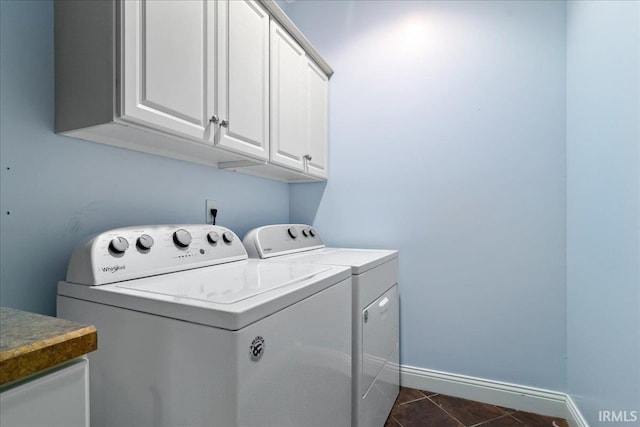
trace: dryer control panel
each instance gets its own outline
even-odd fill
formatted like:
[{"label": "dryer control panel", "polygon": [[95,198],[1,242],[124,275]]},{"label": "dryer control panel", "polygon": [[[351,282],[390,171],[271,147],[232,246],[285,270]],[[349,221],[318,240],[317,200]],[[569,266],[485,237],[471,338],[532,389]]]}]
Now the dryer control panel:
[{"label": "dryer control panel", "polygon": [[91,237],[82,243],[74,250],[67,271],[67,282],[88,285],[99,285],[184,270],[247,259],[247,253],[238,237],[229,229],[219,226],[196,224],[194,225],[163,225],[127,227],[110,230]]},{"label": "dryer control panel", "polygon": [[318,232],[312,226],[301,224],[278,224],[260,227],[252,230],[243,238],[243,242],[250,258],[267,258],[321,248],[325,246]]}]

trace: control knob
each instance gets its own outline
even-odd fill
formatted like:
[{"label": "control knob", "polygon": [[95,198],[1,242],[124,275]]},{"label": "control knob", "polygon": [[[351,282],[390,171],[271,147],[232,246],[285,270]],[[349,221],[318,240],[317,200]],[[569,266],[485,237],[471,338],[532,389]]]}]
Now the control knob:
[{"label": "control knob", "polygon": [[129,245],[128,241],[123,237],[119,236],[113,239],[112,239],[109,245],[109,250],[113,252],[115,254],[122,254],[128,249]]},{"label": "control knob", "polygon": [[136,244],[139,249],[144,251],[148,250],[153,246],[154,242],[153,238],[146,234],[142,234],[137,240]]},{"label": "control knob", "polygon": [[192,238],[189,232],[183,229],[180,229],[173,233],[173,240],[177,247],[184,248],[188,247],[192,240]]},{"label": "control knob", "polygon": [[310,228],[309,231],[310,236],[312,237],[316,237],[316,233],[317,234],[315,230],[312,228]]},{"label": "control knob", "polygon": [[289,236],[294,239],[297,238],[298,235],[297,230],[293,227],[289,227],[287,231],[288,231]]},{"label": "control knob", "polygon": [[208,242],[214,245],[218,242],[220,237],[218,233],[214,231],[212,231],[208,233],[207,238]]},{"label": "control knob", "polygon": [[230,231],[225,231],[223,234],[223,239],[225,243],[230,243],[232,242],[234,237],[233,233],[229,232]]}]

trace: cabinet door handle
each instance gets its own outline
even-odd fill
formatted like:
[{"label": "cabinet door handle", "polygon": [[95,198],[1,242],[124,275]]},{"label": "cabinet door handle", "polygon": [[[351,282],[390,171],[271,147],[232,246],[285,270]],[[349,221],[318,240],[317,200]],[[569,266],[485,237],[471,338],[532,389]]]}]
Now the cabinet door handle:
[{"label": "cabinet door handle", "polygon": [[312,160],[312,156],[308,154],[306,154],[302,157],[308,161],[311,161]]},{"label": "cabinet door handle", "polygon": [[220,121],[218,116],[216,115],[214,115],[210,118],[209,122],[215,124],[213,125],[217,125]]},{"label": "cabinet door handle", "polygon": [[225,120],[223,120],[220,122],[220,126],[226,128],[228,128],[229,124],[229,121]]}]

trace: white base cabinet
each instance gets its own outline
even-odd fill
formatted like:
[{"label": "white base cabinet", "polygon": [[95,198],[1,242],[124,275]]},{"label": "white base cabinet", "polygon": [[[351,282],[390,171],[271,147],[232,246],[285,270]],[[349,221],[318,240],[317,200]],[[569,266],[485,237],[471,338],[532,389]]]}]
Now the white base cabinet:
[{"label": "white base cabinet", "polygon": [[[95,2],[76,0],[55,0],[56,99],[56,132],[79,138],[291,182],[321,180],[326,179],[327,103],[326,88],[331,70],[273,1],[245,0],[115,0]],[[285,25],[276,24],[276,18]]]},{"label": "white base cabinet", "polygon": [[0,390],[0,426],[5,427],[34,427],[38,426],[57,427],[89,427],[89,378],[88,359],[83,356],[72,361],[14,385],[9,385]]}]

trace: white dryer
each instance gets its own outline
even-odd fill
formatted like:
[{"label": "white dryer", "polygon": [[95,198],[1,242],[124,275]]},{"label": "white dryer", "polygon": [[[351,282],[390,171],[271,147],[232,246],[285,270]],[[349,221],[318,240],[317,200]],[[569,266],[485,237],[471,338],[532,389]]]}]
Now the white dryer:
[{"label": "white dryer", "polygon": [[343,266],[350,267],[352,275],[352,379],[352,426],[357,427],[383,427],[399,392],[399,311],[398,288],[398,252],[394,250],[381,250],[326,248],[317,230],[310,226],[299,224],[281,224],[261,227],[252,230],[242,239],[250,257],[280,262],[284,261],[292,263]]},{"label": "white dryer", "polygon": [[209,225],[169,225],[120,228],[99,234],[79,246],[72,255],[66,280],[58,283],[57,316],[98,327],[99,349],[90,355],[91,426],[350,426],[351,412],[351,276],[349,268],[311,264],[274,263],[247,259],[247,253],[236,235],[226,228]]}]

